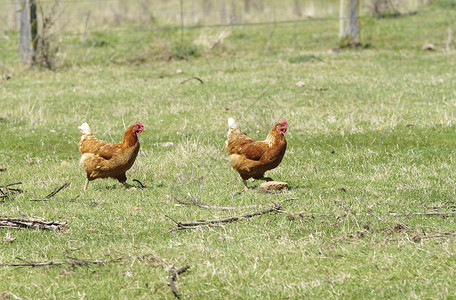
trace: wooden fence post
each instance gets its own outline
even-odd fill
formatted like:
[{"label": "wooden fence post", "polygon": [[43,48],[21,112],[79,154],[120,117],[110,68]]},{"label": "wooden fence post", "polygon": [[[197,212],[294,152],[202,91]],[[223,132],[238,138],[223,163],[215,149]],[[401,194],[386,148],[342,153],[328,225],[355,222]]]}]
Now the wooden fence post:
[{"label": "wooden fence post", "polygon": [[18,13],[18,17],[20,26],[19,47],[19,59],[21,63],[29,64],[33,63],[34,54],[37,48],[37,26],[36,7],[35,0],[30,0],[30,4],[25,0],[17,0]]},{"label": "wooden fence post", "polygon": [[30,17],[31,37],[31,41],[33,49],[33,54],[37,53],[38,37],[38,27],[36,9],[36,0],[29,0],[30,2]]},{"label": "wooden fence post", "polygon": [[358,20],[359,4],[359,0],[340,0],[340,27],[339,38],[346,41],[351,44],[359,44],[359,25]]},{"label": "wooden fence post", "polygon": [[29,17],[29,8],[27,0],[18,0],[18,7],[21,9],[18,11],[19,17],[20,30],[19,43],[19,59],[21,63],[30,64],[32,63],[32,57],[31,36],[31,31]]}]

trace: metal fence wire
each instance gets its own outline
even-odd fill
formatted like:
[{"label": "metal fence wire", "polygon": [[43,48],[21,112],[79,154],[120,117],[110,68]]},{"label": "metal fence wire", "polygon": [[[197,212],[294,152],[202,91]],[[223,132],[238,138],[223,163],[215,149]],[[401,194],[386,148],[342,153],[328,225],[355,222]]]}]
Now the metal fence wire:
[{"label": "metal fence wire", "polygon": [[[100,31],[114,31],[127,28],[138,30],[165,30],[171,27],[198,28],[228,26],[242,26],[328,20],[337,20],[339,16],[340,0],[207,0],[138,0],[134,1],[126,0],[36,0],[42,16],[48,16],[55,21],[57,30],[66,34],[76,34],[81,32]],[[430,0],[360,0],[360,17],[366,17],[384,11],[406,13],[419,10],[421,6],[427,5]],[[20,0],[0,0],[0,31],[18,30],[19,22],[18,12],[20,8]]]}]

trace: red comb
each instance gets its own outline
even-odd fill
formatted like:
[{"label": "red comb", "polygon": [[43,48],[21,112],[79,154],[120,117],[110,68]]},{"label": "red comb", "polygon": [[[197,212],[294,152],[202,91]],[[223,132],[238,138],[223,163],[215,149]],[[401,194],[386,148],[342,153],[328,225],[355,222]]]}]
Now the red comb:
[{"label": "red comb", "polygon": [[138,121],[137,120],[136,124],[142,127],[143,127],[142,123]]},{"label": "red comb", "polygon": [[281,123],[287,126],[288,126],[288,123],[284,120],[286,119],[282,118],[278,121]]}]

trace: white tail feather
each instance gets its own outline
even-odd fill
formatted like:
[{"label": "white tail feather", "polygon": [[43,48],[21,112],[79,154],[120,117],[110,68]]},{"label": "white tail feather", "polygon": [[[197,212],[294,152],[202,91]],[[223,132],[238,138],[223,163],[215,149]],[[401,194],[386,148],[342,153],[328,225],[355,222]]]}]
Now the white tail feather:
[{"label": "white tail feather", "polygon": [[90,128],[88,124],[87,123],[83,123],[82,125],[77,128],[84,134],[90,134],[92,133]]},{"label": "white tail feather", "polygon": [[[228,117],[228,123],[229,129],[227,134],[227,138],[228,137],[233,129],[237,127],[236,123],[234,119],[230,117],[229,119]],[[226,140],[225,142],[226,146],[228,144],[228,140]]]},{"label": "white tail feather", "polygon": [[228,124],[229,128],[234,128],[236,127],[236,123],[234,119],[232,118],[228,118]]}]

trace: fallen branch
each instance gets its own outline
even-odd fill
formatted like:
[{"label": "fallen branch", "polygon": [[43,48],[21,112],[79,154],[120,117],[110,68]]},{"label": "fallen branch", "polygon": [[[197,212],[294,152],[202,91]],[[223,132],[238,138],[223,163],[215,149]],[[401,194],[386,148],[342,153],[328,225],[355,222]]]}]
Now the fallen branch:
[{"label": "fallen branch", "polygon": [[9,187],[10,186],[22,184],[22,182],[15,182],[17,183],[13,183],[1,186],[0,187],[1,188]]},{"label": "fallen branch", "polygon": [[64,188],[68,187],[71,184],[69,183],[65,183],[65,184],[55,190],[44,198],[48,199],[52,197],[58,193],[58,192]]},{"label": "fallen branch", "polygon": [[183,267],[173,271],[169,276],[169,280],[168,285],[171,289],[173,293],[176,298],[180,298],[180,296],[176,287],[174,283],[177,278],[177,276],[187,271],[190,267],[191,266],[187,265]]},{"label": "fallen branch", "polygon": [[48,201],[51,197],[55,196],[58,192],[67,187],[71,184],[70,183],[66,183],[56,189],[44,198],[30,199],[30,201]]},{"label": "fallen branch", "polygon": [[[455,215],[456,211],[428,211],[426,212],[408,212],[402,213],[394,212],[390,212],[386,214],[374,214],[373,212],[359,213],[351,213],[351,215],[358,216],[368,216],[370,215],[379,218],[379,216],[383,216],[387,215],[392,216],[400,216],[423,215],[437,215],[444,216]],[[315,213],[301,212],[295,213],[291,211],[282,211],[282,212],[290,214],[298,215],[300,217],[313,217],[317,216],[326,217],[334,217],[334,214],[330,213],[325,214],[323,213]]]},{"label": "fallen branch", "polygon": [[35,267],[48,266],[65,265],[69,265],[70,267],[79,266],[98,264],[104,264],[112,262],[117,262],[123,259],[119,258],[108,261],[104,260],[86,260],[70,257],[65,261],[60,261],[54,262],[56,261],[36,262],[28,261],[18,257],[15,258],[24,262],[22,263],[4,263],[0,264],[0,267],[8,266],[15,267]]},{"label": "fallen branch", "polygon": [[201,203],[201,202],[194,198],[192,196],[189,192],[188,194],[188,198],[196,205],[203,208],[209,209],[228,210],[234,210],[248,208],[259,208],[263,205],[254,205],[238,207],[228,206],[229,207],[219,206],[212,206]]},{"label": "fallen branch", "polygon": [[22,193],[23,191],[24,190],[13,188],[10,187],[12,186],[22,184],[22,182],[18,182],[16,183],[9,184],[1,186],[0,187],[0,198],[6,198],[10,196],[10,194],[15,193]]},{"label": "fallen branch", "polygon": [[207,225],[191,226],[182,226],[170,229],[168,232],[168,233],[181,230],[191,229],[202,228],[217,227],[221,227],[224,225],[218,224],[205,224]]},{"label": "fallen branch", "polygon": [[274,203],[274,206],[265,210],[231,217],[219,219],[205,220],[190,221],[186,222],[176,221],[171,218],[170,216],[165,216],[169,218],[178,225],[179,230],[186,229],[192,229],[204,225],[210,225],[222,223],[228,223],[261,215],[266,214],[273,212],[280,212],[281,207],[278,203]]},{"label": "fallen branch", "polygon": [[432,235],[422,235],[420,234],[413,237],[412,240],[413,241],[417,243],[424,239],[442,238],[447,238],[456,235],[456,233],[449,232],[445,232],[443,233]]},{"label": "fallen branch", "polygon": [[144,188],[147,187],[143,184],[137,179],[133,179],[132,181],[137,182],[139,183],[140,187],[140,188]]},{"label": "fallen branch", "polygon": [[[264,205],[258,204],[260,205],[237,206],[213,206],[204,204],[198,200],[193,197],[190,193],[188,193],[188,197],[191,202],[198,206],[202,208],[210,209],[225,210],[237,210],[242,209],[259,208],[263,206]],[[287,199],[277,202],[279,203],[287,201],[295,200],[298,198],[289,198],[291,199]],[[176,199],[179,203],[184,204],[189,204],[184,202],[183,202]]]},{"label": "fallen branch", "polygon": [[199,78],[194,76],[195,77],[191,77],[185,80],[180,83],[181,85],[191,80],[196,80],[200,82],[202,84],[204,83],[202,79]]},{"label": "fallen branch", "polygon": [[63,230],[68,229],[68,225],[66,222],[52,221],[47,221],[41,218],[34,217],[28,218],[22,218],[8,217],[0,216],[0,228],[31,228],[51,230]]},{"label": "fallen branch", "polygon": [[443,216],[452,215],[456,214],[456,211],[427,211],[425,212],[407,212],[403,213],[389,212],[389,215],[394,216],[401,216],[418,215],[438,215]]}]

